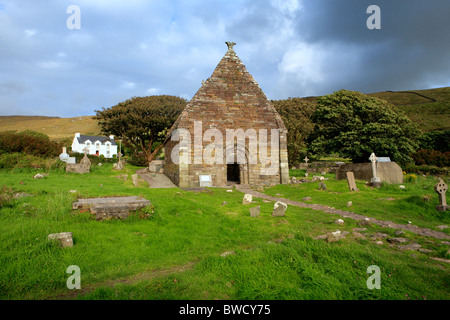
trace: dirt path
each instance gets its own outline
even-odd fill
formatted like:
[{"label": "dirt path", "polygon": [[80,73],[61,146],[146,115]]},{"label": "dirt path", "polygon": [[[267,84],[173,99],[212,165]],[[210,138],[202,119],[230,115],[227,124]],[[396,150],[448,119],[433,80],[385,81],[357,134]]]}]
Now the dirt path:
[{"label": "dirt path", "polygon": [[277,197],[273,197],[256,191],[246,186],[240,185],[236,185],[236,189],[241,192],[250,194],[255,197],[275,201],[280,201],[289,205],[316,210],[320,210],[328,213],[341,215],[341,217],[355,219],[353,220],[361,221],[368,218],[371,223],[384,227],[409,231],[419,235],[431,237],[439,239],[450,239],[450,235],[446,234],[446,233],[416,226],[411,224],[398,224],[391,221],[380,220],[348,211],[336,209],[325,205],[314,204],[310,204]]},{"label": "dirt path", "polygon": [[193,261],[181,266],[177,266],[172,268],[166,269],[159,269],[141,273],[129,276],[125,278],[109,280],[105,282],[98,283],[89,285],[85,285],[81,284],[81,289],[77,290],[69,290],[65,293],[61,293],[53,297],[47,298],[48,299],[55,299],[59,300],[72,299],[76,299],[78,295],[82,296],[94,291],[96,289],[100,287],[109,287],[113,288],[116,284],[126,284],[131,285],[142,281],[151,280],[156,278],[163,277],[169,275],[173,273],[178,273],[183,272],[189,270],[194,266],[197,261]]},{"label": "dirt path", "polygon": [[159,173],[154,173],[148,172],[146,168],[142,169],[140,169],[136,171],[136,175],[137,174],[149,184],[149,188],[177,188],[177,187],[166,175]]}]

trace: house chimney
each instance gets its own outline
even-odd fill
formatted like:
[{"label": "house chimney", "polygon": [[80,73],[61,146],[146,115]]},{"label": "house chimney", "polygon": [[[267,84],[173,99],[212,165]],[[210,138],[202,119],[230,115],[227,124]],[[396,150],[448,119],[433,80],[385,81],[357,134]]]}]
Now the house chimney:
[{"label": "house chimney", "polygon": [[78,138],[80,137],[80,133],[75,133],[75,137]]},{"label": "house chimney", "polygon": [[114,140],[114,135],[110,135],[109,138],[112,140]]}]

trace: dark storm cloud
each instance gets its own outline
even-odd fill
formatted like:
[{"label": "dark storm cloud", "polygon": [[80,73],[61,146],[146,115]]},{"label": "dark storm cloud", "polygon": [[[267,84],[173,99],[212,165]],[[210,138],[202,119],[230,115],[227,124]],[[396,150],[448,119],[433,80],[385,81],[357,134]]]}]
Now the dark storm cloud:
[{"label": "dark storm cloud", "polygon": [[[333,43],[338,45],[343,51],[333,53],[343,57],[343,62],[347,65],[356,65],[357,73],[347,73],[342,69],[341,87],[368,92],[387,90],[417,89],[435,85],[448,85],[450,70],[450,38],[449,34],[450,24],[448,17],[450,10],[450,2],[445,0],[439,1],[374,1],[346,0],[342,1],[320,0],[304,2],[303,12],[296,21],[296,33],[302,37],[308,44],[321,43],[331,47]],[[367,7],[372,4],[379,5],[381,12],[381,30],[369,30],[366,26],[366,21],[369,16],[366,12]],[[349,58],[345,60],[346,46],[349,51],[361,49],[361,53],[357,62]],[[338,89],[339,84],[336,83],[334,88]]]}]

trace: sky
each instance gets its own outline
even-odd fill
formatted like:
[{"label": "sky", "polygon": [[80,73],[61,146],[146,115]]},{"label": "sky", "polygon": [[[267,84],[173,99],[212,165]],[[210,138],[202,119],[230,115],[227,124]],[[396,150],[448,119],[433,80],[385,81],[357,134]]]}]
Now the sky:
[{"label": "sky", "polygon": [[[0,115],[36,115],[66,117],[94,115],[96,110],[113,106],[134,96],[173,95],[190,100],[213,71],[228,49],[224,41],[237,42],[234,50],[270,100],[325,95],[343,89],[369,93],[385,91],[416,90],[450,86],[450,0],[177,0],[0,0]],[[370,5],[378,5],[379,11],[367,11]]]}]

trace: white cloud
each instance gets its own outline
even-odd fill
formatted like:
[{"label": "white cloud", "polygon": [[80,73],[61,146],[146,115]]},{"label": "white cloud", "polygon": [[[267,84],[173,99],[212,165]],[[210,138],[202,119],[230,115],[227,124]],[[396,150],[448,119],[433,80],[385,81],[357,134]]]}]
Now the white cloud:
[{"label": "white cloud", "polygon": [[136,87],[136,83],[129,81],[125,81],[123,82],[121,87],[125,89],[134,89]]},{"label": "white cloud", "polygon": [[32,29],[25,29],[24,31],[27,37],[33,37],[37,32],[36,30]]},{"label": "white cloud", "polygon": [[61,68],[62,66],[63,65],[59,62],[55,61],[42,61],[37,63],[39,68],[52,70]]},{"label": "white cloud", "polygon": [[159,94],[161,90],[157,88],[150,88],[146,90],[146,95],[150,95],[149,96],[153,95],[157,95]]},{"label": "white cloud", "polygon": [[324,80],[324,76],[322,68],[322,64],[324,59],[324,53],[320,47],[304,43],[300,43],[288,50],[283,56],[278,68],[278,69],[282,78],[286,73],[298,74],[303,81],[310,81],[318,83]]}]

